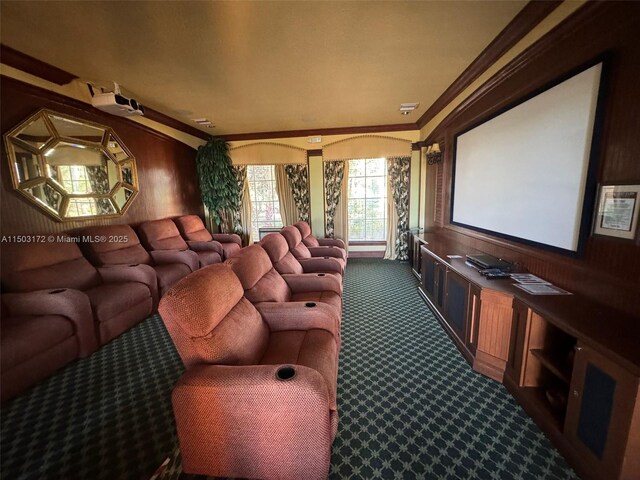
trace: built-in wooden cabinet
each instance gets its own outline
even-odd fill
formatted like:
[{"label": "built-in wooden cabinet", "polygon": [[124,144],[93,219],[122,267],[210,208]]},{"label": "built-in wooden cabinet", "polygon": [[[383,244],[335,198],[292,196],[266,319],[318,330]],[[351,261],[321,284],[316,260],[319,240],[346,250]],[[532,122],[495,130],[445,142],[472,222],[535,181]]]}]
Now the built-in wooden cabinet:
[{"label": "built-in wooden cabinet", "polygon": [[576,295],[562,296],[532,296],[515,287],[512,280],[489,280],[465,263],[463,254],[478,253],[438,235],[424,234],[414,242],[414,263],[419,258],[420,284],[419,291],[453,341],[474,370],[502,382],[583,478],[597,480],[640,480],[640,320],[613,312],[608,308]]},{"label": "built-in wooden cabinet", "polygon": [[573,460],[585,478],[604,479],[640,479],[639,453],[640,449],[640,421],[639,378],[606,356],[600,353],[517,299],[514,303],[510,347],[504,382],[510,391],[523,405],[527,411],[550,435],[569,459]]}]

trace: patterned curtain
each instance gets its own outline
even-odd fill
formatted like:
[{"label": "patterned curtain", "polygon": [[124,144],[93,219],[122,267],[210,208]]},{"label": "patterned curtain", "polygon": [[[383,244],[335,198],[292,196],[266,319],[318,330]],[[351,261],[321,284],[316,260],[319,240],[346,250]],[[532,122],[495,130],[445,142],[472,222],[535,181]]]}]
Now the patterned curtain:
[{"label": "patterned curtain", "polygon": [[[106,167],[102,166],[84,166],[93,192],[100,194],[108,194],[110,190],[109,186],[108,173]],[[98,215],[109,214],[115,213],[114,207],[108,199],[103,198],[95,200]]]},{"label": "patterned curtain", "polygon": [[287,175],[289,184],[292,192],[294,201],[298,210],[299,220],[307,222],[309,221],[309,213],[310,207],[308,181],[308,169],[307,165],[299,164],[292,164],[290,165],[285,165],[285,171]]},{"label": "patterned curtain", "polygon": [[395,243],[395,258],[399,260],[408,260],[408,249],[405,232],[408,230],[409,188],[409,179],[410,157],[395,157],[387,159],[387,166],[388,180],[397,216]]},{"label": "patterned curtain", "polygon": [[330,238],[334,238],[335,217],[336,211],[341,195],[341,189],[344,175],[345,165],[345,160],[338,160],[334,161],[328,161],[324,162],[324,176],[326,225],[325,230],[326,237]]}]

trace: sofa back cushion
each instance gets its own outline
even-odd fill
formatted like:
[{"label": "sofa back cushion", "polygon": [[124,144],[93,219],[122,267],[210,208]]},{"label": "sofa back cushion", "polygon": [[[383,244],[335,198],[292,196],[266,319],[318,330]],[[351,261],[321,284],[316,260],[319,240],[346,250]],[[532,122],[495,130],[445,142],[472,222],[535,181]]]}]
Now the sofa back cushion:
[{"label": "sofa back cushion", "polygon": [[[153,265],[153,263],[149,254],[140,243],[140,240],[132,228],[128,225],[110,225],[106,226],[96,226],[87,228],[82,230],[81,235],[86,239],[90,239],[93,241],[83,241],[82,248],[89,260],[95,265],[99,266],[110,265],[143,264]],[[107,241],[95,241],[102,237]]]},{"label": "sofa back cushion", "polygon": [[189,241],[212,241],[212,235],[206,229],[200,217],[196,215],[187,215],[185,216],[179,217],[173,220],[183,238]]},{"label": "sofa back cushion", "polygon": [[302,241],[302,237],[300,232],[295,226],[291,225],[282,229],[280,233],[284,236],[289,246],[289,248],[294,257],[298,259],[305,258],[311,258],[311,254],[307,247]]},{"label": "sofa back cushion", "polygon": [[290,289],[284,280],[274,268],[266,251],[258,244],[254,244],[241,250],[225,262],[230,265],[240,281],[245,291],[246,298],[253,303],[264,302],[284,302],[289,300],[291,295]]},{"label": "sofa back cushion", "polygon": [[301,265],[290,252],[288,244],[284,237],[279,233],[273,233],[264,237],[260,244],[267,253],[274,267],[278,273],[285,274],[296,274],[303,273],[303,269]]},{"label": "sofa back cushion", "polygon": [[89,289],[102,283],[98,272],[82,254],[81,250],[72,238],[67,235],[56,234],[56,243],[35,243],[7,244],[3,245],[2,258],[2,285],[9,292],[21,292],[55,288],[69,288],[81,290]]},{"label": "sofa back cushion", "polygon": [[315,236],[312,235],[311,229],[308,223],[303,221],[299,221],[293,225],[300,231],[303,243],[308,246],[313,246],[311,247],[319,246],[319,243]]},{"label": "sofa back cushion", "polygon": [[180,281],[163,296],[159,306],[161,316],[183,361],[187,367],[196,364],[246,365],[257,363],[266,349],[269,333],[267,326],[251,303],[242,296],[244,292],[240,282],[229,266],[222,264],[218,264],[194,272]]},{"label": "sofa back cushion", "polygon": [[142,223],[138,228],[141,240],[144,246],[150,251],[157,250],[189,250],[185,241],[181,236],[174,222],[170,219],[162,219]]}]

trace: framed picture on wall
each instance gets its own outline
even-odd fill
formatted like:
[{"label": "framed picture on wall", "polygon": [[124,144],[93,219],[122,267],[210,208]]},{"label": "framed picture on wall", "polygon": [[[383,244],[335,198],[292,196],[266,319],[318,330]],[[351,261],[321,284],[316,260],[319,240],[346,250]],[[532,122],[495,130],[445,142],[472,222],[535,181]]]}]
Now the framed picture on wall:
[{"label": "framed picture on wall", "polygon": [[638,213],[640,210],[640,185],[601,185],[599,192],[596,218],[594,228],[594,234],[603,235],[626,239],[634,239],[636,234],[638,219]]}]

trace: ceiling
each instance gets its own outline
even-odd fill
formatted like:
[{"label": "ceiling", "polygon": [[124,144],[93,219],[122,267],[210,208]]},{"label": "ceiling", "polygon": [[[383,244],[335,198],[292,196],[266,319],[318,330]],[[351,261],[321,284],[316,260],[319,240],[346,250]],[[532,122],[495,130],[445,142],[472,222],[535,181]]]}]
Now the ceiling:
[{"label": "ceiling", "polygon": [[[124,2],[108,1],[78,2],[2,0],[1,5],[1,43],[88,80],[100,83],[116,80],[127,93],[149,107],[215,135],[397,124],[416,121],[526,4],[527,0],[509,1],[254,1],[146,1]],[[420,102],[418,110],[402,117],[398,109],[402,102]],[[191,118],[206,117],[217,126],[212,130],[194,125]]]}]

